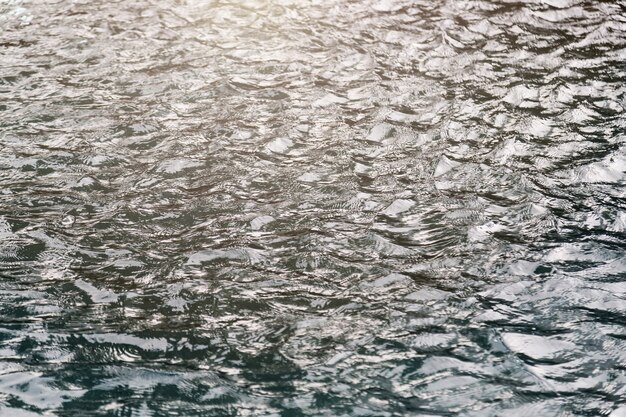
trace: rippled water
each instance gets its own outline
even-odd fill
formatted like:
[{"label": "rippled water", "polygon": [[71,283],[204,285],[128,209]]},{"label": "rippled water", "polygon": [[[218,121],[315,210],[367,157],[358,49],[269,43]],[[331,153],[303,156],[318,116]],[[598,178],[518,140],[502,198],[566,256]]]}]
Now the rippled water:
[{"label": "rippled water", "polygon": [[205,0],[76,1],[0,0],[0,416],[61,416],[626,416],[626,1],[572,0],[517,1],[405,0]]}]

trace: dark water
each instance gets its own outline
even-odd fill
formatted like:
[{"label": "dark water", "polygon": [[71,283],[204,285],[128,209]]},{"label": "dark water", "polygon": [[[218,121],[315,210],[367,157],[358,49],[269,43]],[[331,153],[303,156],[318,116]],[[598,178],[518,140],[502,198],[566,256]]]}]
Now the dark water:
[{"label": "dark water", "polygon": [[203,1],[199,0],[79,1],[0,0],[0,415],[4,417],[61,416],[607,416],[626,417],[626,1],[288,0]]}]

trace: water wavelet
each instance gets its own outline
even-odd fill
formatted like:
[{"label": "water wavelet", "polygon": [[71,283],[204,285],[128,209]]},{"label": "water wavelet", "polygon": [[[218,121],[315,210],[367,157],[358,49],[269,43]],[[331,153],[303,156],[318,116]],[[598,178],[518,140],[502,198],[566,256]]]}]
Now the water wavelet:
[{"label": "water wavelet", "polygon": [[100,1],[44,4],[33,0],[0,2],[0,414],[29,416],[286,415],[604,415],[621,416],[624,393],[624,171],[624,3],[589,0],[509,1],[342,1],[248,0],[244,1],[142,0],[129,5]]}]

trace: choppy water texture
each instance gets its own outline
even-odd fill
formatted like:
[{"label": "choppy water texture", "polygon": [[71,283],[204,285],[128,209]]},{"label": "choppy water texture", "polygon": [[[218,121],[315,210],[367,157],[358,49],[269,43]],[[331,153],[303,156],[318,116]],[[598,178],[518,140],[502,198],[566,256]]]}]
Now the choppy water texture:
[{"label": "choppy water texture", "polygon": [[574,0],[516,1],[404,0],[76,1],[0,0],[0,415],[5,416],[475,416],[626,416],[626,2]]}]

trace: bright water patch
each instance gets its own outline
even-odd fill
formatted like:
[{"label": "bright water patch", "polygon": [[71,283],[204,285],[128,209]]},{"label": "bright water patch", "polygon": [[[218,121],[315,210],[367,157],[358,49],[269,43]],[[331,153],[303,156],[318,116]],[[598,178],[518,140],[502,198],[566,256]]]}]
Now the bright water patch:
[{"label": "bright water patch", "polygon": [[626,5],[623,1],[559,0],[542,1],[252,1],[141,0],[136,2],[4,0],[0,10],[0,416],[450,416],[626,416],[626,118]]}]

